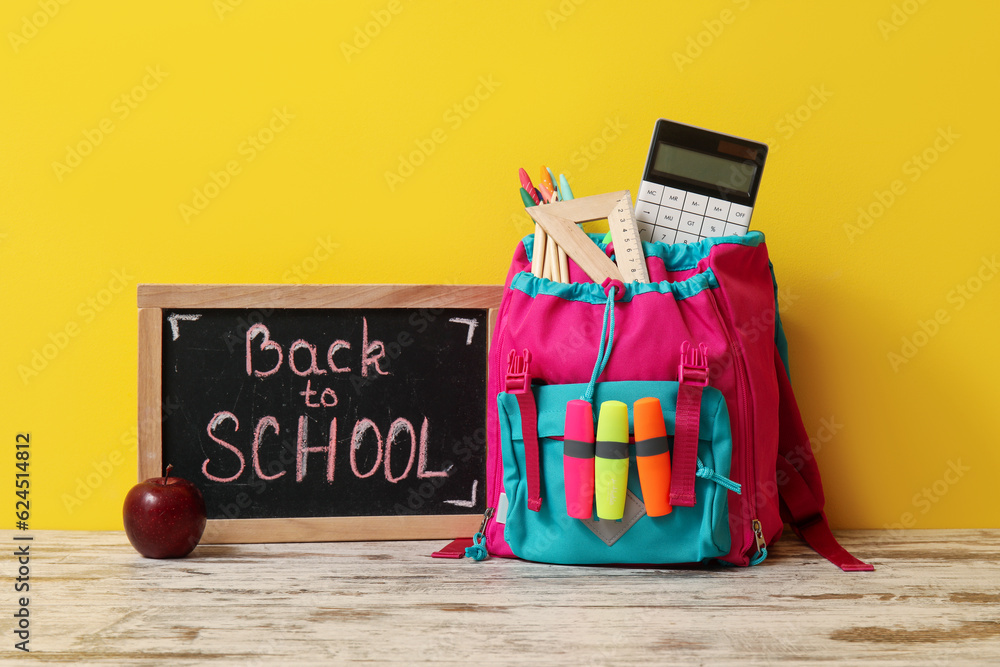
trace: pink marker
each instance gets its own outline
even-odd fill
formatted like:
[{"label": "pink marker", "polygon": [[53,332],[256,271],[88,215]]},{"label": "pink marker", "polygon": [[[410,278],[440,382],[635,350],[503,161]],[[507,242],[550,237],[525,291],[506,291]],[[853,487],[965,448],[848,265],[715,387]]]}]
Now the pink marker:
[{"label": "pink marker", "polygon": [[595,447],[593,414],[592,405],[587,401],[579,399],[569,401],[567,405],[564,438],[564,481],[568,516],[585,520],[592,518],[595,472]]}]

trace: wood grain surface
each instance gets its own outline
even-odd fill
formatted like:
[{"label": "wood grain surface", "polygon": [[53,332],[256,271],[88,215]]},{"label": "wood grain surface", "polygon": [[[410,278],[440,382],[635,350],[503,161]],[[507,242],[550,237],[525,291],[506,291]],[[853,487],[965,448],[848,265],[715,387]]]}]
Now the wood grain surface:
[{"label": "wood grain surface", "polygon": [[453,285],[359,284],[335,285],[305,284],[301,285],[247,284],[140,284],[137,288],[137,303],[140,308],[437,308],[492,308],[499,307],[503,291],[503,285]]},{"label": "wood grain surface", "polygon": [[148,443],[152,446],[140,446],[138,458],[138,481],[160,476],[163,472],[162,459],[162,425],[163,420],[162,399],[162,310],[157,308],[141,308],[138,312],[138,436],[140,444]]},{"label": "wood grain surface", "polygon": [[[199,546],[188,559],[159,561],[144,559],[132,550],[122,532],[34,532],[31,544],[30,605],[32,662],[124,665],[415,663],[455,664],[654,665],[779,664],[986,665],[1000,662],[1000,530],[969,531],[838,532],[844,545],[877,567],[873,573],[843,573],[787,534],[762,566],[747,569],[716,566],[693,569],[566,567],[495,558],[484,561],[430,559],[442,542],[382,542]],[[12,613],[4,612],[2,661],[25,655],[14,649]],[[5,606],[13,611],[17,601],[10,585]],[[5,571],[15,572],[15,560],[8,552]],[[13,546],[13,531],[4,531],[4,539]]]}]

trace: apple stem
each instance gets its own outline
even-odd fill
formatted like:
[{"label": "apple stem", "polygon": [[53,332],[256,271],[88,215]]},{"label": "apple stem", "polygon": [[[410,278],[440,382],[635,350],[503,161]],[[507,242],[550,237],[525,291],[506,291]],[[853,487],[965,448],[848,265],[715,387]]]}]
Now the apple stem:
[{"label": "apple stem", "polygon": [[164,479],[168,478],[173,467],[172,464],[168,464],[165,471],[164,478]]}]

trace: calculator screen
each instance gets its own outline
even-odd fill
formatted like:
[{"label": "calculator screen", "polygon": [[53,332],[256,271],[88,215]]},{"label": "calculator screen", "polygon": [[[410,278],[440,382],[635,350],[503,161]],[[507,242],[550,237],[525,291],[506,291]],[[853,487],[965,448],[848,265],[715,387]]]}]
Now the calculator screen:
[{"label": "calculator screen", "polygon": [[653,170],[668,175],[688,179],[748,194],[756,173],[756,166],[742,162],[737,162],[665,143],[659,142],[653,162]]}]

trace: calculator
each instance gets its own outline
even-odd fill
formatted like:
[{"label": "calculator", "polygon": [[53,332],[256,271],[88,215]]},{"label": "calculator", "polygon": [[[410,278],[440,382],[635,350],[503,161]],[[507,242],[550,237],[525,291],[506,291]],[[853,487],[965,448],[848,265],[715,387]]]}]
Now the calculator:
[{"label": "calculator", "polygon": [[767,145],[745,139],[659,118],[656,123],[635,207],[635,216],[643,241],[670,243],[691,243],[706,238],[730,235],[744,235],[748,230],[768,149]]}]

